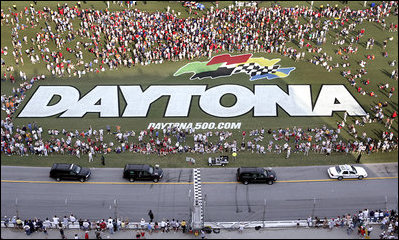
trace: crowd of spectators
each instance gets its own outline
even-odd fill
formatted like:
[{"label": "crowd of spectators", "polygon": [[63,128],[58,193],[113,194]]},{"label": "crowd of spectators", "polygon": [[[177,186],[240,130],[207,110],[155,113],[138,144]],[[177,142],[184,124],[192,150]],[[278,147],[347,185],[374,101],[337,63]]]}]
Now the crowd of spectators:
[{"label": "crowd of spectators", "polygon": [[85,236],[88,232],[93,230],[97,239],[101,238],[102,233],[108,232],[109,234],[113,234],[118,231],[130,229],[138,229],[142,238],[147,231],[150,235],[153,232],[176,232],[180,231],[184,233],[189,232],[191,228],[186,220],[179,221],[178,219],[173,219],[171,220],[164,218],[160,221],[153,221],[153,219],[147,221],[143,218],[139,221],[134,223],[130,223],[128,218],[114,218],[110,217],[107,219],[92,220],[88,219],[78,218],[72,214],[69,216],[59,217],[55,216],[49,219],[48,217],[44,220],[39,218],[27,219],[24,220],[16,216],[11,217],[4,216],[3,223],[6,228],[13,224],[13,227],[17,229],[23,229],[27,235],[29,235],[35,232],[43,232],[44,234],[48,234],[48,229],[59,229],[62,238],[65,238],[64,229],[73,229],[75,228],[80,229],[85,232]]},{"label": "crowd of spectators", "polygon": [[379,227],[383,230],[379,236],[380,239],[397,239],[399,229],[398,226],[399,217],[397,212],[394,210],[380,210],[382,209],[374,210],[365,209],[359,211],[355,214],[352,215],[348,213],[348,214],[329,219],[325,218],[319,218],[317,217],[313,218],[310,216],[307,220],[309,226],[320,227],[327,228],[331,230],[335,227],[340,228],[346,228],[347,234],[349,235],[356,231],[359,236],[363,238],[372,238],[376,240],[377,236],[370,236],[374,229],[373,227],[375,223],[380,223]]},{"label": "crowd of spectators", "polygon": [[[145,65],[167,61],[189,60],[203,56],[208,57],[221,51],[238,52],[275,52],[296,59],[300,52],[296,48],[288,47],[287,42],[296,43],[299,48],[306,46],[309,52],[322,52],[320,45],[326,43],[327,36],[332,29],[340,29],[340,36],[347,37],[357,25],[365,21],[380,23],[388,15],[398,11],[396,1],[389,1],[373,7],[360,10],[352,10],[348,6],[340,8],[327,5],[318,10],[306,6],[285,8],[276,4],[271,7],[264,7],[211,9],[201,16],[181,18],[173,11],[144,12],[134,8],[111,12],[107,9],[99,10],[59,4],[57,10],[46,7],[37,10],[33,4],[21,10],[1,9],[1,24],[11,25],[12,51],[16,65],[24,64],[24,56],[34,64],[43,62],[50,73],[56,76],[81,76],[89,72],[98,72],[121,67],[132,67],[136,65]],[[358,46],[352,47],[352,42],[358,42],[365,32],[363,28],[347,47],[341,47],[345,53],[356,53]],[[31,39],[26,38],[25,31],[32,28],[37,31]],[[397,25],[390,24],[390,29],[397,31]],[[7,46],[2,49],[2,55],[9,51]],[[55,44],[56,49],[50,49],[49,43]],[[40,25],[44,20],[45,26]],[[24,45],[27,50],[22,51]]]},{"label": "crowd of spectators", "polygon": [[[190,232],[190,227],[186,220],[179,221],[178,219],[174,219],[170,220],[165,218],[159,221],[153,221],[153,215],[148,222],[143,218],[131,225],[128,218],[123,219],[110,217],[106,219],[93,220],[78,218],[71,213],[70,216],[58,217],[56,215],[52,218],[43,220],[39,218],[28,219],[22,220],[21,218],[14,216],[12,218],[5,216],[3,219],[4,226],[8,228],[11,222],[16,229],[24,229],[27,235],[37,232],[43,232],[47,235],[47,230],[51,228],[55,228],[60,230],[61,235],[65,234],[62,230],[70,228],[79,228],[87,234],[90,231],[94,231],[97,238],[104,232],[109,232],[109,234],[113,234],[117,231],[129,229],[137,229],[140,235],[144,237],[146,231],[150,234],[153,232],[162,232],[164,233],[182,231],[184,233]],[[346,228],[347,235],[351,235],[356,229],[359,236],[377,238],[376,236],[371,236],[374,227],[379,227],[382,231],[378,238],[383,239],[397,239],[399,229],[398,224],[399,218],[398,213],[394,210],[383,210],[379,209],[375,210],[363,209],[352,215],[348,213],[344,215],[327,219],[327,217],[322,218],[309,216],[306,220],[308,227],[313,227],[317,228],[321,227],[332,230],[334,228]]]},{"label": "crowd of spectators", "polygon": [[[374,57],[370,55],[359,63],[361,68],[356,73],[346,70],[349,65],[348,60],[351,54],[356,54],[361,39],[365,33],[365,28],[355,32],[355,27],[366,21],[375,22],[386,27],[385,17],[398,12],[398,2],[388,1],[362,10],[352,10],[348,6],[341,8],[330,6],[313,9],[305,6],[284,8],[276,4],[271,7],[264,7],[212,9],[202,16],[181,18],[173,11],[144,12],[130,7],[122,11],[98,10],[65,4],[59,4],[57,10],[46,7],[37,10],[33,4],[21,10],[13,9],[1,9],[1,24],[11,26],[12,47],[2,46],[1,53],[6,56],[11,51],[17,67],[24,64],[23,58],[28,58],[32,64],[41,63],[54,76],[81,76],[87,73],[134,66],[197,58],[202,56],[209,57],[222,51],[237,52],[258,52],[277,53],[298,60],[305,60],[305,51],[299,50],[305,47],[314,57],[308,61],[330,70],[343,66],[342,74],[360,94],[378,97],[374,91],[366,91],[355,81],[367,75],[366,61],[373,61]],[[227,131],[209,131],[205,133],[197,133],[192,129],[168,128],[161,132],[150,129],[142,130],[138,135],[133,131],[113,131],[114,139],[104,136],[104,129],[72,130],[46,129],[34,123],[23,126],[14,126],[13,115],[29,90],[35,82],[45,79],[45,75],[36,76],[27,81],[26,73],[20,71],[21,84],[13,89],[13,96],[1,95],[1,107],[7,116],[1,123],[1,152],[7,155],[26,155],[71,154],[80,158],[82,154],[115,153],[129,152],[164,155],[183,152],[212,153],[247,151],[263,154],[274,152],[279,154],[285,151],[301,152],[307,155],[312,151],[328,155],[334,152],[363,152],[391,151],[397,149],[398,139],[390,129],[396,116],[396,111],[387,117],[383,110],[389,102],[380,102],[370,110],[375,116],[368,115],[352,124],[345,124],[346,120],[337,123],[337,129],[319,128],[301,128],[275,129],[243,139]],[[322,47],[331,29],[339,30],[333,43],[341,47],[337,53],[346,62],[333,64],[333,58],[324,52]],[[383,123],[388,131],[383,131],[380,139],[373,139],[362,133],[359,137],[357,128],[373,122]],[[2,58],[2,66],[9,65],[1,80],[15,82],[13,63],[6,63]],[[338,136],[342,128],[354,136],[355,141],[344,141]],[[25,34],[27,29],[38,30],[30,40]],[[369,38],[365,49],[373,49],[374,38]],[[389,31],[397,31],[397,25],[390,23]],[[369,79],[363,79],[363,87],[371,83]],[[398,71],[393,70],[391,77],[397,79]],[[296,43],[299,48],[287,46],[289,42]],[[389,91],[390,99],[395,90],[392,86]],[[388,91],[387,82],[381,89]],[[50,44],[55,44],[56,49],[51,49]],[[186,137],[193,138],[186,142]]]},{"label": "crowd of spectators", "polygon": [[26,126],[16,127],[3,120],[1,126],[2,135],[1,152],[7,155],[18,155],[22,156],[33,155],[47,156],[51,154],[73,155],[79,158],[88,154],[92,156],[100,154],[129,152],[143,154],[156,154],[161,157],[169,154],[190,153],[216,153],[249,152],[261,154],[274,153],[279,154],[290,151],[307,155],[311,152],[329,155],[336,152],[347,153],[365,153],[393,151],[398,149],[398,138],[390,131],[384,131],[379,139],[368,137],[364,132],[361,136],[357,136],[357,131],[354,124],[350,124],[347,131],[355,135],[356,141],[345,141],[340,138],[339,134],[346,121],[342,121],[337,129],[328,128],[324,126],[317,128],[309,128],[305,129],[300,127],[272,129],[256,129],[249,132],[235,133],[227,130],[221,131],[210,130],[206,132],[198,132],[193,128],[182,129],[175,127],[170,127],[159,130],[153,128],[142,130],[136,133],[134,130],[124,131],[118,126],[111,128],[108,124],[105,129],[98,130],[91,128],[83,131],[73,130],[44,129],[35,122],[30,123]]}]

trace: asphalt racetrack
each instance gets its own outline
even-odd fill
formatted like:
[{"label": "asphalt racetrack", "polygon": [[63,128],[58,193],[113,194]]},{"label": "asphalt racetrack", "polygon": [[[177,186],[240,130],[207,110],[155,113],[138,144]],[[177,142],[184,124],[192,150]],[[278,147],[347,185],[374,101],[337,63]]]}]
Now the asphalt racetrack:
[{"label": "asphalt racetrack", "polygon": [[[201,169],[202,194],[205,201],[204,206],[205,222],[213,222],[275,220],[289,220],[304,219],[311,215],[322,217],[335,217],[348,213],[353,214],[365,208],[374,209],[397,209],[398,199],[398,163],[376,164],[359,165],[365,168],[369,176],[363,180],[349,180],[339,181],[329,179],[326,171],[329,166],[287,167],[275,167],[278,179],[274,185],[260,184],[244,185],[235,181],[236,168],[211,168]],[[57,182],[48,176],[50,168],[1,166],[1,215],[14,216],[18,213],[23,218],[62,216],[72,214],[80,218],[98,219],[119,216],[134,221],[139,221],[143,216],[147,221],[149,208],[154,212],[155,220],[168,219],[189,220],[193,197],[192,169],[165,169],[164,177],[159,183],[147,182],[130,182],[122,178],[122,169],[116,168],[91,169],[92,173],[91,178],[85,183],[70,181]]]}]

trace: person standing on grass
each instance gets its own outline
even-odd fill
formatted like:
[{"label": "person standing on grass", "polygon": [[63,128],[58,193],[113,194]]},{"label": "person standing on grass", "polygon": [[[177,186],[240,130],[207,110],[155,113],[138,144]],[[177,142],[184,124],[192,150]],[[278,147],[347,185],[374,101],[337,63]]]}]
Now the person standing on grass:
[{"label": "person standing on grass", "polygon": [[89,162],[92,162],[93,160],[93,156],[92,152],[89,152],[88,155],[89,158]]},{"label": "person standing on grass", "polygon": [[291,151],[291,147],[289,147],[288,146],[287,151],[286,159],[288,159],[290,156]]},{"label": "person standing on grass", "polygon": [[104,155],[101,156],[102,164],[104,167],[105,165],[105,159]]},{"label": "person standing on grass", "polygon": [[357,158],[356,163],[360,163],[361,157],[362,157],[362,153],[361,152]]}]

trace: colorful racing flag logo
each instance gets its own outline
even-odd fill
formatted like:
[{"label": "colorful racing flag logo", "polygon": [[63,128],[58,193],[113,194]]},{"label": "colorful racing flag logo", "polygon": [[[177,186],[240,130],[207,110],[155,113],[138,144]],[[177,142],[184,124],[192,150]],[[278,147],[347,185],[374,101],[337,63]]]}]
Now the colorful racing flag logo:
[{"label": "colorful racing flag logo", "polygon": [[179,69],[173,76],[178,76],[187,73],[194,73],[190,80],[208,78],[206,77],[214,78],[230,76],[233,74],[244,73],[251,76],[250,80],[253,81],[266,78],[266,79],[283,78],[288,76],[291,71],[295,70],[296,67],[280,68],[280,65],[275,65],[282,59],[273,59],[271,60],[263,58],[252,58],[252,54],[246,54],[234,56],[227,54],[223,54],[212,58],[209,62],[195,62],[189,63]]}]

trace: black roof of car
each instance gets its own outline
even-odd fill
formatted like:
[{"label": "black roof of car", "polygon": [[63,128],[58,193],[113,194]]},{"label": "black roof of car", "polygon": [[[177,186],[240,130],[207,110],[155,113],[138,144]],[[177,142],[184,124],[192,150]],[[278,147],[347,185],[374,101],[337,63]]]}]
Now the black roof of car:
[{"label": "black roof of car", "polygon": [[73,164],[61,163],[57,163],[53,164],[53,165],[51,169],[63,170],[67,171],[65,170],[70,170]]},{"label": "black roof of car", "polygon": [[151,167],[149,165],[145,164],[126,164],[124,169],[127,170],[147,170]]},{"label": "black roof of car", "polygon": [[240,173],[247,172],[255,172],[264,171],[264,169],[259,167],[240,167],[239,169]]}]

